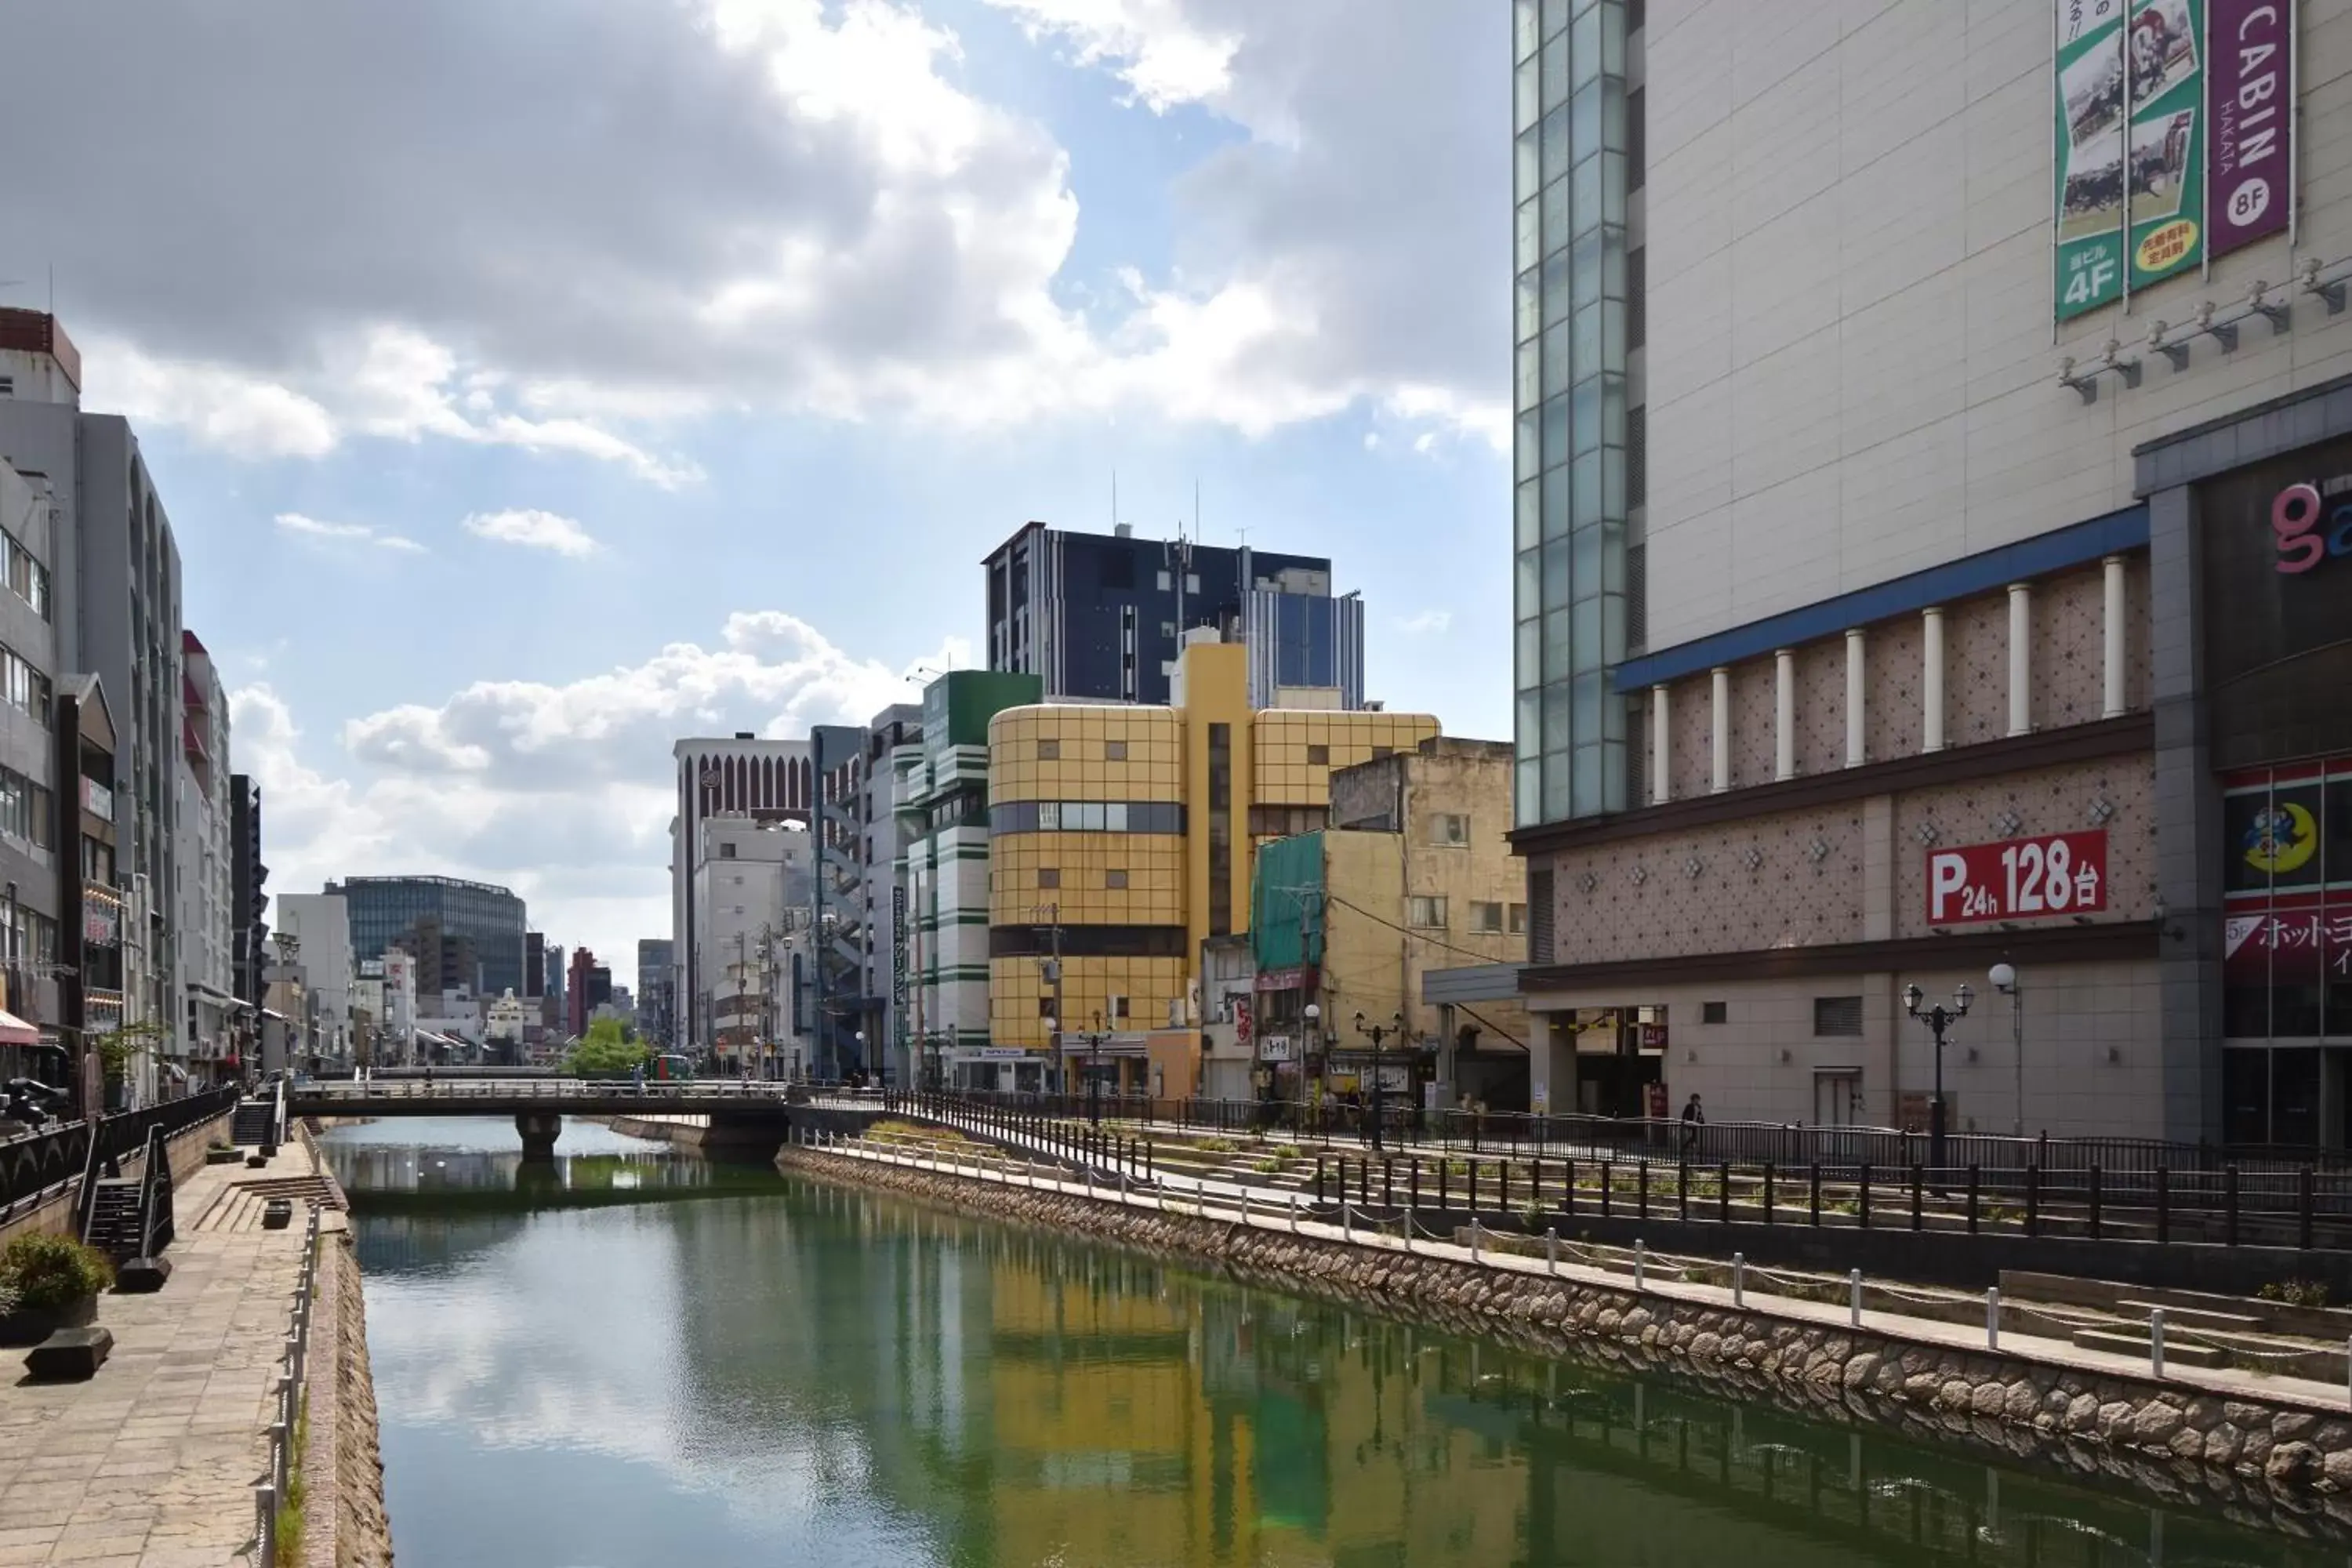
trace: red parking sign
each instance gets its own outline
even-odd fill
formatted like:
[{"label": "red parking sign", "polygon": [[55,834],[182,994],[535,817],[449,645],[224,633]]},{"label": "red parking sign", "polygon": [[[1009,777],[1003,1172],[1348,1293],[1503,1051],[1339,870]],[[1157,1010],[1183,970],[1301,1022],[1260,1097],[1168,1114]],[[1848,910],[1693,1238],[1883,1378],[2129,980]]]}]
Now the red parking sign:
[{"label": "red parking sign", "polygon": [[1927,918],[1931,926],[2102,912],[2107,906],[2106,832],[2094,830],[1929,850],[1927,857]]}]

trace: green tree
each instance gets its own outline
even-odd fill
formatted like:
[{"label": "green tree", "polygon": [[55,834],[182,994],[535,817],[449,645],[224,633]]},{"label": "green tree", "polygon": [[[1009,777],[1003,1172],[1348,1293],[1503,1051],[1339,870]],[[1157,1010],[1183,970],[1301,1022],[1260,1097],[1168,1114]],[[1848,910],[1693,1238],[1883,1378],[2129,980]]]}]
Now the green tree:
[{"label": "green tree", "polygon": [[574,1044],[565,1059],[566,1070],[576,1077],[614,1077],[626,1075],[649,1059],[650,1052],[643,1043],[635,1039],[618,1020],[609,1018],[594,1020],[583,1038]]}]

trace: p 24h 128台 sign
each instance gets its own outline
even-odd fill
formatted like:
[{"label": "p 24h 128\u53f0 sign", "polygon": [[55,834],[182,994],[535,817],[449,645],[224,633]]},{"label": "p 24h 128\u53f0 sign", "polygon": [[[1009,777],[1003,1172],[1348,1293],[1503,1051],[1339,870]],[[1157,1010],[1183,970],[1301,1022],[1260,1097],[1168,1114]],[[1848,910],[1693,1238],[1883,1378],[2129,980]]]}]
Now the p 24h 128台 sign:
[{"label": "p 24h 128\u53f0 sign", "polygon": [[1927,857],[1927,921],[1932,926],[2099,912],[2107,907],[2106,832],[2094,830],[1931,850]]}]

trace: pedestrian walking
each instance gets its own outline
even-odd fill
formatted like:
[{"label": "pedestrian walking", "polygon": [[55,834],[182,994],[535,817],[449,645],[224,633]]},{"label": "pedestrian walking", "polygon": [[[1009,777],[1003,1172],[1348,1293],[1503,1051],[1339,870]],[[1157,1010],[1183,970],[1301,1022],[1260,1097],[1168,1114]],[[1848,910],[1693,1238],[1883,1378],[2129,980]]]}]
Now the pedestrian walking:
[{"label": "pedestrian walking", "polygon": [[1682,1150],[1685,1152],[1692,1151],[1697,1142],[1699,1131],[1705,1124],[1706,1121],[1699,1095],[1695,1091],[1689,1097],[1681,1113],[1682,1131]]}]

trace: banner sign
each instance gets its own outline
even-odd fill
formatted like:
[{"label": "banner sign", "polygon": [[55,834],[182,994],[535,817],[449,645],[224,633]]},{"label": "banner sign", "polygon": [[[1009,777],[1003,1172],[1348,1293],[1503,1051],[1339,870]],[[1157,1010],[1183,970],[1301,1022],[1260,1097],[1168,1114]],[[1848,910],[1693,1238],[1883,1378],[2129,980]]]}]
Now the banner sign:
[{"label": "banner sign", "polygon": [[2292,185],[2294,116],[2290,91],[2296,23],[2294,0],[2208,0],[2209,68],[2209,255],[2218,257],[2288,228],[2294,195]]},{"label": "banner sign", "polygon": [[1289,1036],[1266,1036],[1258,1043],[1257,1053],[1260,1060],[1270,1063],[1288,1062],[1294,1059],[1294,1041]]},{"label": "banner sign", "polygon": [[2107,904],[2107,835],[2103,829],[1930,850],[1927,856],[1927,921],[1931,926],[2100,912]]},{"label": "banner sign", "polygon": [[[2136,0],[2126,8],[2124,0],[2055,0],[2055,290],[2058,319],[2076,317],[2200,263],[2205,254],[2205,0]],[[2223,7],[2242,23],[2248,6]]]}]

